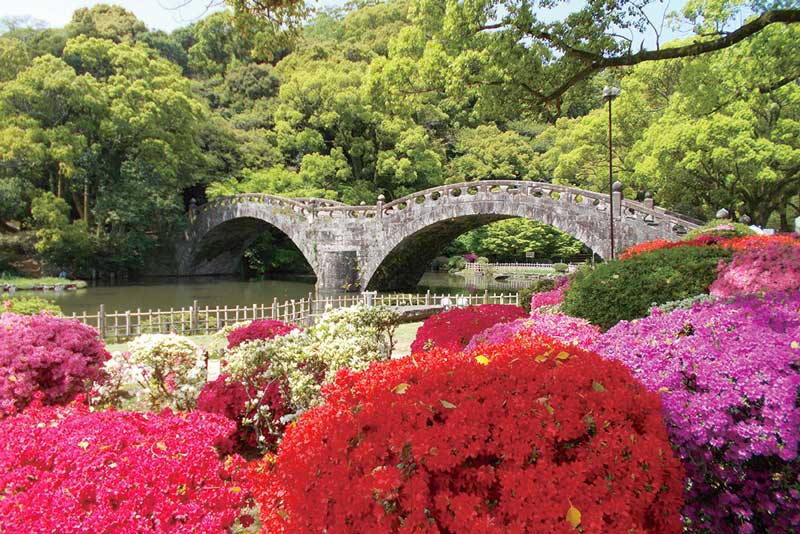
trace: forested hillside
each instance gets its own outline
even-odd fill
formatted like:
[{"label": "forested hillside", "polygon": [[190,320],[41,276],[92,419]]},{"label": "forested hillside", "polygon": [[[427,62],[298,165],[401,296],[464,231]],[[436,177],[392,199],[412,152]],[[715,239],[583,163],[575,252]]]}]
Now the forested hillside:
[{"label": "forested hillside", "polygon": [[[6,256],[37,253],[58,269],[143,272],[156,251],[182,232],[189,199],[204,202],[225,194],[256,192],[373,204],[380,193],[390,200],[424,188],[452,182],[497,179],[553,181],[598,190],[607,188],[606,110],[600,97],[602,85],[618,84],[623,92],[614,105],[615,171],[630,198],[652,191],[659,204],[705,219],[722,206],[757,223],[788,229],[797,212],[800,192],[800,26],[773,23],[737,45],[697,57],[642,63],[587,75],[555,99],[531,98],[539,92],[557,91],[559,80],[498,34],[480,26],[480,16],[467,10],[445,10],[446,1],[390,0],[386,2],[361,1],[315,13],[296,34],[276,33],[267,25],[244,24],[230,12],[217,12],[169,34],[150,30],[131,13],[111,5],[78,10],[65,28],[41,28],[25,21],[7,20],[0,41],[0,232]],[[547,257],[579,253],[581,244],[535,222],[504,221],[464,236],[452,250],[471,251],[505,260],[518,258],[531,249]],[[296,263],[290,252],[278,260],[265,239],[248,256],[266,270]],[[730,16],[707,9],[693,20],[698,33]],[[698,4],[689,2],[684,15],[690,20]],[[554,87],[523,87],[547,80]],[[18,230],[36,243],[33,252]]]}]

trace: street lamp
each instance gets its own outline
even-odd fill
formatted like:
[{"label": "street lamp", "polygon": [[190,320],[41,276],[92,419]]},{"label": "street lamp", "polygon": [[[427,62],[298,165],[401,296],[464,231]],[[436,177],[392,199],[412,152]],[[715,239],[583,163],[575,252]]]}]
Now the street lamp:
[{"label": "street lamp", "polygon": [[604,86],[602,94],[603,100],[608,102],[608,152],[609,174],[609,201],[610,223],[610,248],[611,246],[610,259],[614,260],[615,255],[614,234],[613,184],[612,143],[612,102],[620,93],[620,89],[612,86]]}]

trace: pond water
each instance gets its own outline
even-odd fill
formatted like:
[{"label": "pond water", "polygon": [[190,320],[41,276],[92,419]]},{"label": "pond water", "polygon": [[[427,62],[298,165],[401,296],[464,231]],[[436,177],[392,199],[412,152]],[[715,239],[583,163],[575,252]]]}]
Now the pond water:
[{"label": "pond water", "polygon": [[[201,306],[248,305],[258,303],[271,303],[276,297],[279,302],[306,297],[308,293],[314,291],[313,279],[253,280],[249,281],[228,277],[190,277],[179,278],[150,279],[123,285],[102,285],[74,291],[37,293],[57,303],[67,315],[86,312],[95,313],[102,303],[107,312],[143,309],[163,309],[189,307],[195,299]],[[426,273],[421,280],[417,290],[422,293],[426,291],[454,294],[488,290],[493,293],[516,291],[518,283],[478,279],[470,279],[445,273]]]}]

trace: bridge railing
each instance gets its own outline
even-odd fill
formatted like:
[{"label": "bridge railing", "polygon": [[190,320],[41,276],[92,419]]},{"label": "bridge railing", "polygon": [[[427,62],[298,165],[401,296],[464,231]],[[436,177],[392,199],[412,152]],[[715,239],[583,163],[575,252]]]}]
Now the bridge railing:
[{"label": "bridge railing", "polygon": [[519,304],[517,293],[491,294],[487,291],[482,294],[464,295],[437,294],[429,292],[422,294],[405,293],[393,294],[377,294],[373,292],[358,294],[345,294],[322,297],[311,294],[304,298],[278,302],[276,298],[271,304],[261,304],[226,306],[202,306],[196,301],[189,307],[164,309],[132,310],[107,312],[102,304],[96,313],[73,313],[69,318],[79,321],[96,329],[102,339],[109,341],[123,341],[142,334],[157,333],[175,333],[188,336],[213,334],[222,328],[241,322],[265,319],[273,319],[299,325],[310,325],[327,310],[356,305],[383,306],[398,308],[428,306],[462,306],[480,304]]}]

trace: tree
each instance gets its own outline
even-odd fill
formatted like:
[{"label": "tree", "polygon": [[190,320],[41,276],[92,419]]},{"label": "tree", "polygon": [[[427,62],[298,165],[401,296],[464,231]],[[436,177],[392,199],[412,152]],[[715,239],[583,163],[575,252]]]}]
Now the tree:
[{"label": "tree", "polygon": [[16,39],[6,38],[0,37],[0,83],[14,79],[18,73],[31,63],[31,59],[25,50],[23,43]]},{"label": "tree", "polygon": [[132,13],[117,5],[98,4],[88,8],[79,8],[74,12],[70,23],[67,27],[72,36],[83,35],[89,37],[112,40],[118,43],[136,41],[139,36],[147,32],[146,25]]},{"label": "tree", "polygon": [[561,259],[580,254],[585,248],[581,242],[549,225],[531,219],[515,218],[492,223],[466,233],[458,237],[445,251],[449,255],[470,252],[486,257],[495,262],[512,262],[525,261],[526,253],[533,252],[537,258],[550,259]]},{"label": "tree", "polygon": [[534,153],[531,141],[514,131],[501,131],[494,123],[463,130],[458,131],[454,148],[457,155],[450,160],[447,171],[447,181],[453,183],[465,181],[490,180],[522,180],[527,179]]}]

